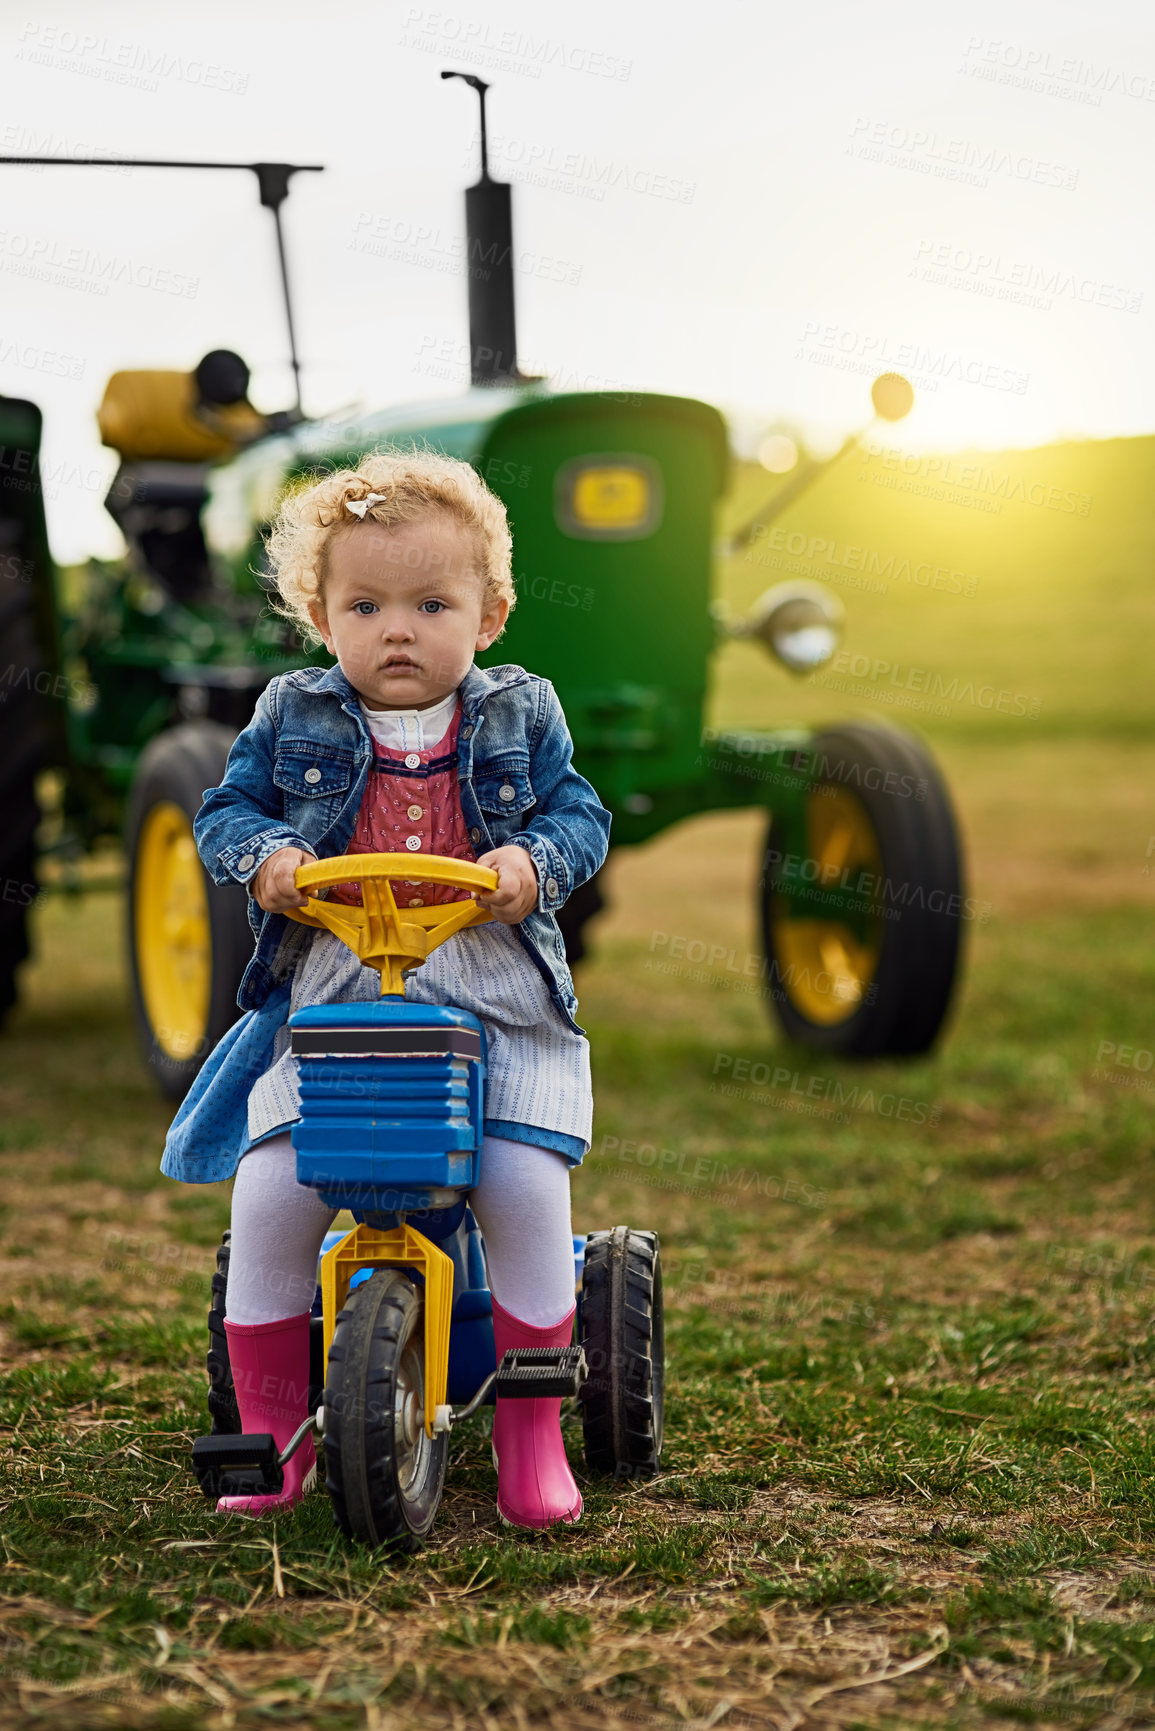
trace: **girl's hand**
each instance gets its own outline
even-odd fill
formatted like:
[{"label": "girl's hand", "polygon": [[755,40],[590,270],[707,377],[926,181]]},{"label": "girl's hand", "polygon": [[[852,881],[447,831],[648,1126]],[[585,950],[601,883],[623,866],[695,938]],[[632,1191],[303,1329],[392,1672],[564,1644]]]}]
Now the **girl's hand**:
[{"label": "girl's hand", "polygon": [[505,846],[488,852],[477,860],[476,864],[498,872],[498,888],[492,892],[478,892],[476,899],[479,905],[489,911],[498,922],[508,925],[519,924],[538,902],[538,881],[535,867],[528,851],[516,846]]},{"label": "girl's hand", "polygon": [[276,851],[264,862],[250,882],[253,895],[262,909],[269,912],[282,912],[287,908],[304,906],[308,898],[306,893],[296,889],[293,876],[299,867],[315,860],[315,855],[298,848],[286,847]]}]

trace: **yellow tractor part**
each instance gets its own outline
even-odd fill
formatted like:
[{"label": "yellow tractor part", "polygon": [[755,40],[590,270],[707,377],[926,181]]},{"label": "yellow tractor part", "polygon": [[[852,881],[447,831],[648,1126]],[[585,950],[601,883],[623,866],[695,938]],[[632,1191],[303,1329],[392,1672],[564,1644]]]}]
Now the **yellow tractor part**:
[{"label": "yellow tractor part", "polygon": [[[872,919],[865,941],[839,917],[791,918],[786,898],[781,898],[774,916],[774,948],[790,998],[797,1010],[816,1026],[831,1027],[846,1021],[859,1009],[877,969],[882,943],[881,920]],[[876,880],[882,875],[881,855],[876,834],[863,804],[847,788],[824,786],[806,795],[807,856],[817,864],[816,888],[865,872]]]},{"label": "yellow tractor part", "polygon": [[152,1035],[161,1051],[170,1059],[184,1062],[202,1048],[208,1023],[212,972],[210,917],[203,872],[188,815],[174,802],[161,802],[149,809],[140,832],[135,863],[133,910],[135,953],[142,1000]]},{"label": "yellow tractor part", "polygon": [[241,446],[251,441],[265,426],[264,418],[247,403],[212,408],[212,425],[197,414],[197,388],[193,374],[166,370],[121,370],[110,376],[97,416],[102,442],[118,452],[123,461],[160,460],[207,463],[233,456]]}]

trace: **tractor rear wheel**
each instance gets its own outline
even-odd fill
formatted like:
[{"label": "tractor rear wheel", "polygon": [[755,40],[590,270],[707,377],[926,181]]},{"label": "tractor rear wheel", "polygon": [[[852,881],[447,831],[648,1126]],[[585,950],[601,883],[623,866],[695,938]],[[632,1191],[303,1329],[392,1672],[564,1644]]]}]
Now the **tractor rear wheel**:
[{"label": "tractor rear wheel", "polygon": [[62,675],[55,587],[45,528],[39,458],[43,420],[38,406],[26,400],[6,395],[0,399],[0,562],[0,643],[4,651],[0,669],[0,814],[0,1023],[16,1002],[18,972],[29,953],[29,914],[37,895],[38,774],[49,764],[59,765],[66,758],[66,697],[74,684]]},{"label": "tractor rear wheel", "polygon": [[176,1102],[183,1098],[207,1054],[236,1019],[239,981],[253,949],[245,889],[238,884],[215,885],[200,862],[193,836],[193,822],[206,790],[221,783],[234,733],[213,721],[174,727],[155,738],[142,754],[130,796],[125,846],[129,862],[128,943],[135,1014],[142,1051],[165,1096]]},{"label": "tractor rear wheel", "polygon": [[889,728],[849,723],[823,732],[812,741],[813,779],[804,796],[804,835],[794,835],[772,818],[760,888],[763,941],[774,1012],[789,1040],[839,1056],[913,1055],[931,1048],[946,1018],[959,966],[962,924],[968,910],[958,832],[946,786],[930,754],[914,739]]},{"label": "tractor rear wheel", "polygon": [[36,632],[31,585],[18,580],[6,582],[0,600],[0,634],[9,666],[0,689],[0,806],[5,818],[0,830],[0,879],[4,880],[0,903],[0,1022],[14,1005],[17,994],[17,971],[29,953],[28,914],[36,896],[36,833],[40,820],[35,781],[46,756],[41,699],[33,684],[43,665]]}]

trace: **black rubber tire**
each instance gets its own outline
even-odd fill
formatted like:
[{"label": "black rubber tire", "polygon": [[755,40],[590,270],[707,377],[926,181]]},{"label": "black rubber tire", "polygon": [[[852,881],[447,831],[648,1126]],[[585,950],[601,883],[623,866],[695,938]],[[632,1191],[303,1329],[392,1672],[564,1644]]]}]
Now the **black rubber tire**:
[{"label": "black rubber tire", "polygon": [[423,1362],[424,1297],[406,1273],[393,1268],[377,1271],[354,1291],[338,1316],[329,1355],[324,1395],[326,1480],[337,1524],[345,1535],[370,1546],[413,1552],[431,1530],[441,1499],[448,1456],[448,1435],[424,1438],[423,1413],[415,1475],[406,1483],[407,1460],[401,1442],[397,1409],[399,1384],[412,1392],[418,1385],[404,1367]]},{"label": "black rubber tire", "polygon": [[931,755],[917,740],[894,729],[870,724],[846,724],[824,731],[812,743],[817,769],[814,785],[843,786],[859,800],[874,832],[882,864],[882,887],[875,901],[898,916],[880,918],[881,945],[873,979],[857,1009],[843,1021],[827,1026],[812,1020],[792,997],[788,975],[776,946],[775,871],[769,864],[772,854],[783,853],[771,818],[759,908],[773,1011],[788,1039],[809,1048],[844,1057],[909,1056],[929,1051],[943,1028],[960,969],[963,927],[967,909],[959,832],[946,785]]},{"label": "black rubber tire", "polygon": [[36,781],[43,767],[67,763],[67,703],[75,683],[62,676],[56,585],[46,534],[40,467],[42,416],[38,406],[27,400],[5,395],[0,403],[0,441],[5,455],[0,471],[0,778],[0,881],[0,1024],[17,1000],[19,969],[29,954],[29,915],[37,894],[37,832],[40,820]]},{"label": "black rubber tire", "polygon": [[234,732],[223,724],[205,721],[180,725],[158,735],[143,752],[134,779],[126,821],[126,853],[130,870],[127,903],[127,943],[135,1018],[142,1052],[164,1095],[175,1103],[183,1098],[207,1055],[240,1014],[236,999],[241,977],[253,952],[254,938],[248,922],[246,890],[240,884],[215,885],[204,872],[211,936],[211,983],[206,1028],[198,1049],[187,1058],[176,1058],[162,1050],[151,1026],[142,995],[135,937],[138,844],[145,819],[155,804],[172,801],[184,811],[191,824],[200,808],[204,791],[221,783]]},{"label": "black rubber tire", "polygon": [[44,700],[35,692],[35,680],[42,670],[42,654],[36,633],[31,584],[9,579],[0,595],[0,639],[5,649],[0,677],[9,669],[4,685],[0,685],[0,809],[5,815],[0,830],[0,982],[0,1023],[17,1000],[17,971],[29,954],[29,912],[37,893],[36,862],[36,833],[40,820],[35,781],[46,757],[42,710]]},{"label": "black rubber tire", "polygon": [[[230,1258],[231,1230],[226,1230],[217,1251],[217,1268],[212,1278],[210,1307],[208,1315],[209,1345],[206,1363],[209,1379],[208,1406],[211,1420],[210,1434],[241,1434],[243,1428],[237,1403],[231,1367],[227,1335],[223,1325],[227,1310],[227,1290]],[[321,1401],[324,1376],[323,1349],[323,1318],[315,1314],[310,1324],[310,1381],[308,1395],[308,1412],[315,1412]]]},{"label": "black rubber tire", "polygon": [[585,883],[577,888],[558,912],[557,918],[565,946],[567,964],[572,970],[582,961],[588,950],[585,935],[585,927],[607,905],[601,889],[604,866]]},{"label": "black rubber tire", "polygon": [[664,1425],[665,1358],[660,1247],[657,1233],[620,1227],[591,1234],[586,1241],[581,1300],[581,1338],[589,1373],[581,1398],[585,1454],[589,1469],[621,1479],[652,1476],[659,1471]]},{"label": "black rubber tire", "polygon": [[216,1270],[212,1276],[210,1308],[208,1314],[209,1344],[206,1363],[209,1381],[208,1398],[211,1434],[241,1434],[242,1427],[232,1375],[227,1337],[224,1327],[231,1233],[226,1229],[216,1255]]}]

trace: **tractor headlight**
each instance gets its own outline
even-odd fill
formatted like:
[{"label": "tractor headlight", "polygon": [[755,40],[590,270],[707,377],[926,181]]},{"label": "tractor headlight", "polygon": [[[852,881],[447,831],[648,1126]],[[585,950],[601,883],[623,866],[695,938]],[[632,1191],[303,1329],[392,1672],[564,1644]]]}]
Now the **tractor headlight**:
[{"label": "tractor headlight", "polygon": [[807,674],[826,664],[832,657],[840,639],[845,612],[838,597],[817,583],[794,580],[773,586],[758,599],[746,620],[724,627],[730,635],[757,638],[790,671]]}]

